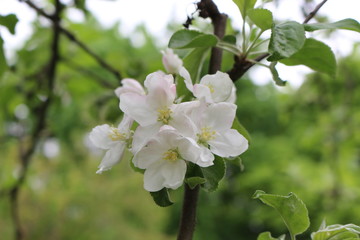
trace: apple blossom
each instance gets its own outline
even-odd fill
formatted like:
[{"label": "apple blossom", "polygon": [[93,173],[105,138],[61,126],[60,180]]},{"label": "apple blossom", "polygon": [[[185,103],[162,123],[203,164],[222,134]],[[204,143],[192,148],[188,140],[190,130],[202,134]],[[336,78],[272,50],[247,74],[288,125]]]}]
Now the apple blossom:
[{"label": "apple blossom", "polygon": [[167,72],[171,74],[177,74],[182,66],[183,64],[182,60],[174,53],[172,49],[171,49],[168,48],[163,51],[162,52],[163,55],[162,60],[164,66]]},{"label": "apple blossom", "polygon": [[187,167],[185,161],[196,162],[200,154],[200,147],[190,138],[183,137],[178,131],[168,126],[164,126],[160,130],[147,144],[147,145],[134,155],[133,162],[135,166],[141,169],[145,169],[144,178],[144,187],[147,191],[154,192],[158,191],[165,187],[167,188],[176,189],[182,185],[185,177]]},{"label": "apple blossom", "polygon": [[127,78],[126,78],[121,81],[122,85],[122,86],[115,89],[115,94],[119,97],[121,96],[119,95],[129,92],[136,93],[140,95],[145,95],[145,91],[141,84],[136,80],[135,79]]},{"label": "apple blossom", "polygon": [[95,127],[90,133],[89,138],[93,144],[97,147],[102,149],[107,150],[99,166],[99,170],[96,173],[100,174],[104,171],[111,169],[114,165],[121,161],[128,140],[130,136],[130,128],[133,122],[133,120],[124,114],[123,119],[117,128],[110,126],[107,124],[100,125]]}]

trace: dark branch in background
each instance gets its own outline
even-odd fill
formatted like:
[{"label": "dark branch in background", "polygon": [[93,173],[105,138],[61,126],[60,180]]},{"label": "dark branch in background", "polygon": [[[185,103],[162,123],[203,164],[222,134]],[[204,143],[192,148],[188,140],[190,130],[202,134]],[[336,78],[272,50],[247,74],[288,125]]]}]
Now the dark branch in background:
[{"label": "dark branch in background", "polygon": [[[218,8],[212,0],[201,0],[197,5],[199,12],[199,16],[205,18],[209,17],[211,19],[213,27],[214,27],[214,34],[220,39],[224,38],[225,33],[227,17],[227,15],[219,12]],[[222,55],[222,49],[218,48],[214,47],[216,48],[212,48],[212,49],[209,68],[209,74],[213,74],[217,71],[221,69]]]},{"label": "dark branch in background", "polygon": [[[260,55],[257,57],[251,62],[244,58],[241,58],[237,56],[235,56],[235,61],[232,69],[227,72],[228,73],[230,77],[234,82],[243,76],[251,67],[255,65],[254,61],[255,62],[259,62],[269,56],[269,55],[270,54],[267,53]],[[327,1],[328,0],[324,0],[319,4],[318,4],[312,12],[310,12],[303,22],[303,24],[305,24],[309,22],[316,14],[320,9]]]},{"label": "dark branch in background", "polygon": [[[196,223],[196,218],[197,204],[200,187],[199,185],[192,189],[185,183],[184,192],[184,196],[182,212],[181,216],[179,229],[178,240],[192,240],[195,229]],[[222,39],[225,33],[226,25],[227,15],[223,14],[219,12],[217,7],[212,0],[202,0],[197,4],[200,16],[204,18],[210,17],[212,21],[214,28],[214,34],[220,39]],[[220,70],[221,66],[222,58],[222,49],[214,48],[213,47],[211,55],[209,69],[209,74],[215,73],[216,71]]]},{"label": "dark branch in background", "polygon": [[[122,80],[122,77],[119,71],[118,71],[109,64],[95,53],[72,33],[68,30],[61,26],[59,26],[61,33],[65,35],[69,40],[76,44],[88,54],[95,59],[98,63],[100,65],[105,69],[113,74],[118,80]],[[48,14],[43,10],[35,5],[34,3],[29,0],[18,0],[24,2],[29,6],[35,10],[38,14],[48,19],[53,22],[55,21],[54,16],[52,16]]]},{"label": "dark branch in background", "polygon": [[55,13],[51,17],[53,20],[53,33],[51,47],[51,56],[47,70],[47,99],[43,102],[35,109],[36,123],[29,140],[29,145],[25,147],[24,141],[20,140],[19,149],[20,155],[21,171],[19,177],[14,185],[7,191],[2,192],[2,194],[6,193],[10,195],[11,213],[14,223],[15,235],[15,240],[21,240],[25,238],[25,236],[20,222],[19,211],[19,199],[18,199],[21,187],[26,179],[31,158],[35,150],[36,145],[40,138],[42,133],[46,126],[46,117],[53,98],[53,91],[55,82],[57,65],[59,61],[59,47],[60,29],[59,24],[60,20],[61,4],[59,0],[55,0]]}]

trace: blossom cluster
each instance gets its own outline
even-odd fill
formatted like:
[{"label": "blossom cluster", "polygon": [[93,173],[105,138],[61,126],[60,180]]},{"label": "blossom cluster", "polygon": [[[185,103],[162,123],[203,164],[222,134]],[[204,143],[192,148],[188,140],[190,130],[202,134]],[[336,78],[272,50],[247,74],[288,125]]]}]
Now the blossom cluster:
[{"label": "blossom cluster", "polygon": [[[120,161],[127,147],[133,155],[132,161],[134,166],[144,170],[144,187],[147,191],[155,192],[165,188],[175,189],[181,186],[184,181],[188,163],[193,163],[203,168],[214,165],[214,154],[223,158],[236,157],[248,149],[248,140],[236,130],[231,128],[236,114],[236,104],[235,106],[236,90],[234,84],[227,74],[219,71],[214,74],[205,75],[198,84],[193,84],[190,74],[183,66],[181,59],[169,49],[163,51],[163,63],[168,74],[160,71],[149,74],[144,81],[144,88],[136,79],[122,79],[122,86],[116,89],[115,93],[120,99],[119,107],[124,114],[122,121],[116,128],[106,124],[95,127],[90,134],[90,139],[94,145],[107,151],[99,167],[98,173],[108,170]],[[186,87],[194,97],[192,101],[181,102],[177,95],[176,86],[173,74],[177,74],[184,80]],[[132,125],[138,126],[132,131]]]}]

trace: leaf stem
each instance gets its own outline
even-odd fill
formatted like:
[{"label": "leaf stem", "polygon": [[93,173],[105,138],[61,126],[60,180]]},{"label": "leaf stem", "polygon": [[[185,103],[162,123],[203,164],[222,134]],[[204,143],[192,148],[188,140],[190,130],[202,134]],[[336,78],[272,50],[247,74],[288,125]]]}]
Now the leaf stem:
[{"label": "leaf stem", "polygon": [[246,57],[254,47],[257,41],[263,33],[265,31],[261,30],[254,40],[246,51],[245,54]]}]

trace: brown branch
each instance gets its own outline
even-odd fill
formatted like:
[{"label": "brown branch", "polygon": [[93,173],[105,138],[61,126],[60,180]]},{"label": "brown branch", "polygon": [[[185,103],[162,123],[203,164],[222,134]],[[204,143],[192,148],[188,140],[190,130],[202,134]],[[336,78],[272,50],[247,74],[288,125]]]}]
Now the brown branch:
[{"label": "brown branch", "polygon": [[[234,82],[243,76],[249,69],[255,65],[254,61],[255,62],[259,62],[269,56],[269,53],[266,53],[258,56],[251,62],[246,59],[235,56],[235,59],[234,64],[232,69],[227,72],[228,73],[230,77]],[[328,0],[324,0],[319,4],[318,4],[312,12],[307,16],[303,22],[303,24],[305,24],[309,22],[317,13],[320,9],[327,1]]]},{"label": "brown branch", "polygon": [[10,196],[11,213],[14,224],[15,234],[15,240],[23,240],[25,236],[21,225],[19,213],[19,201],[18,199],[21,188],[26,178],[31,158],[35,150],[38,141],[40,137],[42,132],[46,126],[46,119],[48,110],[50,105],[53,98],[53,92],[56,75],[56,71],[59,58],[59,50],[60,28],[59,21],[60,23],[60,13],[62,9],[61,5],[60,0],[55,0],[55,14],[51,17],[53,20],[53,33],[51,47],[51,56],[48,67],[47,77],[48,81],[47,88],[47,99],[38,107],[36,112],[37,122],[35,126],[34,130],[30,138],[30,145],[25,149],[23,145],[21,140],[20,145],[20,154],[21,170],[20,175],[18,179],[14,185],[7,191]]},{"label": "brown branch", "polygon": [[[94,52],[86,45],[81,41],[71,32],[65,28],[61,26],[59,26],[61,33],[65,35],[69,40],[76,44],[95,60],[99,63],[98,64],[111,73],[119,80],[123,79],[122,78],[122,77],[119,71],[118,71],[109,64],[103,59]],[[50,20],[50,21],[54,22],[54,17],[48,14],[43,10],[37,6],[32,2],[28,0],[23,1],[29,6],[35,10],[38,14]],[[20,0],[18,1],[22,1],[24,0]]]}]

